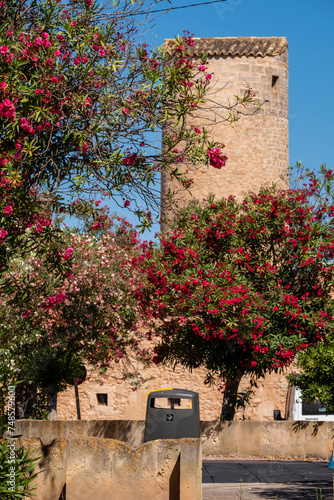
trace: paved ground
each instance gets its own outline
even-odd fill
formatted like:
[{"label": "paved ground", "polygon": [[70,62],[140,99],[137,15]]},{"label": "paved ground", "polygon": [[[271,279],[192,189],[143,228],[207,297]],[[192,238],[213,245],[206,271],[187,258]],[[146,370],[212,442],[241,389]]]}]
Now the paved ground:
[{"label": "paved ground", "polygon": [[327,468],[328,462],[260,460],[203,459],[203,500],[333,500],[333,471]]}]

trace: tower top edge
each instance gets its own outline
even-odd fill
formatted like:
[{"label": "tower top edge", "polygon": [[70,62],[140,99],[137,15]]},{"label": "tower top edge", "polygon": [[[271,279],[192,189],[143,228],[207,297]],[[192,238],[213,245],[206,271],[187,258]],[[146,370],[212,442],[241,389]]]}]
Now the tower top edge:
[{"label": "tower top edge", "polygon": [[[279,56],[288,50],[288,43],[286,37],[213,37],[211,38],[194,38],[194,45],[188,47],[188,52],[193,56],[199,56],[204,52],[205,52],[213,56],[235,56],[239,57],[243,56],[250,57],[272,57]],[[175,42],[175,39],[165,39],[164,44],[165,49],[169,52],[169,50]]]}]

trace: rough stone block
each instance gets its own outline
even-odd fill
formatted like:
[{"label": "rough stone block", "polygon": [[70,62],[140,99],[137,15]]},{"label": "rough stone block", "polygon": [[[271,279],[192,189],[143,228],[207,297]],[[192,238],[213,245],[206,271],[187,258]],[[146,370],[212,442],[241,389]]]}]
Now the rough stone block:
[{"label": "rough stone block", "polygon": [[134,500],[201,500],[201,445],[199,439],[161,440],[148,442],[137,448],[116,439],[84,438],[55,439],[49,445],[45,445],[37,438],[20,438],[20,443],[34,450],[34,456],[41,457],[38,463],[38,471],[41,471],[36,480],[35,500],[59,500],[61,494],[66,488],[66,500],[73,500]]}]

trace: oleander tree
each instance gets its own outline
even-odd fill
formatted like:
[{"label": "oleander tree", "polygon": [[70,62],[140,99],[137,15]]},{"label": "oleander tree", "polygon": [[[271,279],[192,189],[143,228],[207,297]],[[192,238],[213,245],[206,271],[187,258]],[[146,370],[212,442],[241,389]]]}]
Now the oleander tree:
[{"label": "oleander tree", "polygon": [[[130,384],[139,384],[143,381],[135,368],[131,369],[130,358],[147,364],[151,358],[150,351],[144,346],[140,328],[141,320],[140,311],[129,286],[129,270],[125,262],[141,251],[137,232],[127,222],[123,220],[116,224],[111,222],[111,228],[97,233],[93,230],[82,234],[72,230],[63,236],[68,246],[64,257],[72,260],[72,275],[60,281],[57,273],[49,274],[41,257],[32,256],[16,264],[15,274],[29,282],[31,293],[31,310],[26,301],[23,306],[8,308],[5,300],[0,305],[1,342],[0,361],[2,372],[7,372],[6,365],[11,359],[11,381],[21,382],[17,392],[19,418],[28,418],[34,412],[32,400],[36,403],[37,392],[27,396],[32,383],[39,389],[40,394],[46,393],[48,418],[56,418],[57,394],[85,376],[85,367],[90,367],[91,377],[102,377],[108,367],[115,362],[127,367],[127,372],[123,371],[124,376],[131,377]],[[18,398],[22,391],[26,393],[26,397]],[[120,377],[123,372],[120,365]]]},{"label": "oleander tree", "polygon": [[[41,255],[51,273],[57,266],[62,277],[69,273],[69,261],[58,261],[61,244],[51,218],[58,212],[98,217],[101,197],[110,197],[139,216],[143,228],[150,226],[153,216],[159,211],[159,198],[155,189],[161,170],[167,171],[186,188],[192,182],[184,172],[192,165],[210,162],[209,153],[216,157],[216,164],[226,160],[219,145],[210,142],[207,130],[192,129],[187,119],[204,103],[211,77],[204,54],[199,64],[188,57],[187,48],[195,42],[189,33],[175,39],[175,44],[168,52],[160,48],[151,51],[139,35],[135,14],[146,10],[143,3],[128,1],[105,4],[92,0],[1,0],[0,19],[0,193],[0,267],[3,272],[9,270],[13,259],[33,252]],[[22,301],[22,282],[16,287],[12,279],[2,280],[2,291]],[[249,92],[234,105],[241,106],[253,101]],[[164,128],[164,148],[157,143],[156,134]],[[228,107],[226,118],[234,119]]]},{"label": "oleander tree", "polygon": [[[136,289],[136,295],[147,318],[152,322],[151,335],[156,345],[155,363],[179,363],[191,369],[202,366],[206,369],[208,383],[217,377],[222,381],[223,396],[221,420],[233,420],[236,407],[247,396],[239,391],[239,383],[247,374],[253,384],[268,372],[282,370],[294,360],[296,354],[333,338],[333,308],[332,291],[334,272],[334,242],[333,223],[334,205],[332,200],[333,172],[323,167],[319,177],[313,172],[306,172],[301,186],[295,189],[279,190],[274,186],[246,196],[241,203],[234,198],[215,200],[213,196],[202,203],[190,203],[173,222],[168,232],[162,235],[160,248],[149,247],[131,262],[141,276]],[[302,358],[305,367],[308,357],[307,352]]]}]

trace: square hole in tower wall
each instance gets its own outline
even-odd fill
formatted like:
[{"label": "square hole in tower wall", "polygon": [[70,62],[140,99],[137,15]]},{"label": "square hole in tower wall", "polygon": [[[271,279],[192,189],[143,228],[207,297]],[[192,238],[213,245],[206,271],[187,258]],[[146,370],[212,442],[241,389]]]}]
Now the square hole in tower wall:
[{"label": "square hole in tower wall", "polygon": [[272,75],[272,82],[271,87],[273,88],[277,88],[278,86],[278,84],[279,76],[275,75]]},{"label": "square hole in tower wall", "polygon": [[98,405],[107,406],[108,406],[108,394],[104,393],[98,393],[96,394]]}]

